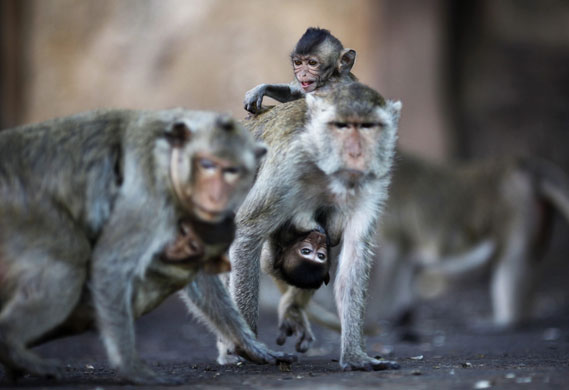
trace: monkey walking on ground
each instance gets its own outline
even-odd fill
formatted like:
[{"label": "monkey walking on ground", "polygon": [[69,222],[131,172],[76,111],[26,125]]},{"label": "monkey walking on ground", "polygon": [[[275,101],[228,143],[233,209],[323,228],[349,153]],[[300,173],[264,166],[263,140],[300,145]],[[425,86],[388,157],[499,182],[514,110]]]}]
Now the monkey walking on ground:
[{"label": "monkey walking on ground", "polygon": [[[275,255],[266,244],[274,238],[273,234],[290,221],[297,231],[308,232],[318,228],[317,219],[321,218],[332,243],[342,241],[335,281],[336,302],[342,325],[340,365],[345,369],[363,370],[393,368],[398,367],[397,363],[373,359],[366,354],[363,327],[368,277],[372,261],[372,240],[387,195],[401,103],[385,100],[375,91],[357,82],[337,86],[324,94],[308,94],[306,98],[276,106],[272,109],[245,122],[247,127],[270,147],[268,155],[261,165],[255,184],[238,211],[236,238],[230,249],[230,256],[233,267],[230,277],[230,290],[241,312],[253,330],[257,330],[259,275],[261,262],[274,263]],[[313,336],[304,309],[315,290],[297,288],[282,282],[286,290],[279,307],[280,339],[293,334],[298,336],[297,351],[305,351],[310,346]],[[224,361],[225,348],[221,342],[219,360]]]},{"label": "monkey walking on ground", "polygon": [[[543,254],[550,235],[553,212],[557,209],[569,223],[569,180],[559,168],[548,162],[533,158],[523,158],[495,161],[489,161],[452,166],[434,164],[406,154],[401,154],[396,160],[391,191],[379,236],[381,242],[376,270],[372,277],[376,282],[378,296],[391,297],[385,301],[404,309],[411,308],[416,298],[414,291],[420,279],[444,282],[455,277],[469,274],[478,269],[490,268],[490,294],[493,312],[493,326],[500,328],[516,326],[528,319],[541,263],[539,259]],[[369,310],[375,315],[379,314],[379,308]]]},{"label": "monkey walking on ground", "polygon": [[[51,339],[97,326],[111,363],[123,378],[135,383],[165,383],[179,380],[158,375],[142,362],[135,352],[134,319],[151,310],[172,293],[184,287],[183,297],[192,311],[212,328],[233,352],[257,362],[293,361],[294,357],[271,351],[257,341],[217,276],[201,273],[211,259],[215,266],[209,271],[224,270],[223,261],[219,261],[233,235],[232,216],[252,184],[258,161],[267,149],[253,141],[247,131],[229,117],[213,113],[176,109],[160,111],[97,111],[2,131],[0,135],[0,360],[9,378],[25,373],[60,376],[61,372],[56,363],[39,358],[29,347]],[[179,242],[179,228],[194,240],[185,254]]]},{"label": "monkey walking on ground", "polygon": [[287,102],[302,98],[305,94],[344,83],[358,81],[351,71],[355,61],[356,53],[353,49],[344,48],[341,42],[326,29],[314,28],[308,28],[298,42],[290,57],[295,78],[290,84],[260,84],[246,93],[244,101],[244,108],[252,114],[262,113],[262,102],[264,96],[268,96],[280,102]]}]

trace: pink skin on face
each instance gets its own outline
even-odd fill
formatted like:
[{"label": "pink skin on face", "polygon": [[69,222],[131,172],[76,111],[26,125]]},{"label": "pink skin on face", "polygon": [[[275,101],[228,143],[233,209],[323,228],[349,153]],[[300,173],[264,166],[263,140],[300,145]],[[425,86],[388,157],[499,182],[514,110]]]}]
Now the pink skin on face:
[{"label": "pink skin on face", "polygon": [[298,56],[292,59],[294,73],[297,80],[300,84],[302,88],[305,93],[313,92],[318,86],[319,75],[319,71],[320,63],[316,57],[310,56]]}]

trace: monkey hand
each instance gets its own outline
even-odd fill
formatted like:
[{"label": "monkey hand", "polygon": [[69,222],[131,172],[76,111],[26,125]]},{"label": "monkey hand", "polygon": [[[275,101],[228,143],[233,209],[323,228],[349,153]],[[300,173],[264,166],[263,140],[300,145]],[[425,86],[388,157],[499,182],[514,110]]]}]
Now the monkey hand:
[{"label": "monkey hand", "polygon": [[266,84],[261,84],[246,92],[244,102],[244,109],[253,114],[257,113],[261,110],[263,98],[266,92]]},{"label": "monkey hand", "polygon": [[282,316],[279,316],[279,329],[280,333],[275,342],[279,345],[283,345],[288,337],[295,335],[297,336],[296,351],[303,353],[307,351],[315,340],[315,338],[311,330],[310,324],[307,318],[305,311],[296,305],[292,305],[285,309]]},{"label": "monkey hand", "polygon": [[135,359],[134,361],[129,363],[126,367],[124,366],[119,368],[119,376],[123,378],[127,382],[138,385],[175,385],[184,383],[183,378],[170,375],[162,375],[155,372],[139,359]]},{"label": "monkey hand", "polygon": [[272,364],[287,363],[289,364],[297,361],[297,355],[273,351],[269,349],[262,343],[254,339],[235,347],[235,353],[240,356],[248,360],[258,364]]},{"label": "monkey hand", "polygon": [[394,361],[390,361],[373,358],[369,356],[362,351],[356,354],[345,356],[347,355],[343,355],[340,362],[341,367],[345,371],[375,371],[393,369],[399,369],[400,365]]}]

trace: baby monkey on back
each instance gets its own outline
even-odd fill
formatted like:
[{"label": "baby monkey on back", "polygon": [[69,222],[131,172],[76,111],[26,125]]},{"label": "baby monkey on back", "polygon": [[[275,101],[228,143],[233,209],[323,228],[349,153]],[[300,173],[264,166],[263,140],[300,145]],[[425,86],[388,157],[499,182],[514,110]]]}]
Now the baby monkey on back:
[{"label": "baby monkey on back", "polygon": [[339,83],[347,83],[357,81],[356,77],[351,72],[356,56],[355,50],[342,47],[342,43],[327,30],[318,28],[308,28],[297,44],[291,55],[292,66],[295,78],[290,84],[260,84],[246,93],[244,101],[244,108],[254,115],[261,112],[263,97],[268,96],[280,102],[287,102],[302,98],[306,94],[322,88],[333,86]]}]

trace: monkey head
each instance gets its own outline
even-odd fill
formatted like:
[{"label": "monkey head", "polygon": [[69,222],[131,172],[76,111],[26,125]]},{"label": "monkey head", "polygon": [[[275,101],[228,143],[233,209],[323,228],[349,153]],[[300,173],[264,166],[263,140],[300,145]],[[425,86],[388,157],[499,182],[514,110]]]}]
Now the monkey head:
[{"label": "monkey head", "polygon": [[308,123],[306,127],[307,131],[301,135],[306,147],[311,150],[318,149],[318,145],[329,145],[324,153],[319,153],[315,158],[315,163],[332,181],[334,186],[339,189],[350,190],[360,188],[370,180],[377,180],[389,174],[397,136],[397,125],[402,103],[385,99],[376,91],[358,82],[339,86],[326,91],[306,95]]},{"label": "monkey head", "polygon": [[259,160],[266,152],[266,148],[253,140],[252,136],[240,125],[230,117],[217,114],[200,112],[200,122],[209,122],[192,129],[191,124],[181,121],[174,124],[167,135],[172,147],[170,166],[170,177],[173,190],[178,203],[188,211],[190,215],[208,223],[218,223],[233,215],[252,185]]},{"label": "monkey head", "polygon": [[354,64],[356,53],[353,49],[345,49],[340,41],[327,30],[318,28],[309,28],[300,39],[291,55],[293,70],[296,79],[305,93],[310,93],[325,85],[329,78],[333,76],[343,76],[349,74]]},{"label": "monkey head", "polygon": [[215,274],[231,271],[231,265],[226,253],[235,236],[235,224],[233,218],[227,218],[221,222],[217,223],[212,223],[204,222],[198,219],[186,218],[179,222],[179,231],[175,241],[165,246],[159,256],[162,261],[166,263],[199,268],[203,269],[206,273]]},{"label": "monkey head", "polygon": [[329,241],[327,235],[322,231],[314,230],[307,233],[301,234],[296,240],[285,246],[277,253],[274,265],[275,268],[279,268],[279,273],[283,280],[292,285],[300,288],[309,289],[318,289],[323,283],[328,284],[330,279],[329,271],[330,267],[329,254]]}]

